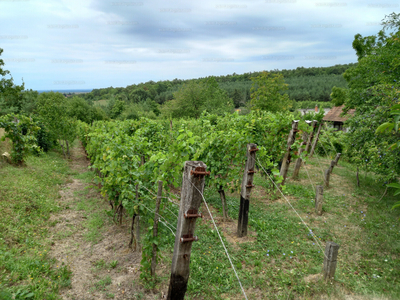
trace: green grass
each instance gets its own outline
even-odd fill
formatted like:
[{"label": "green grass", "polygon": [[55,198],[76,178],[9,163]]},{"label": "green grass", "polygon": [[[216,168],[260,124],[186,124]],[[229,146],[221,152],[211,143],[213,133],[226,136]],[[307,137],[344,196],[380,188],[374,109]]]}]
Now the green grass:
[{"label": "green grass", "polygon": [[[227,199],[230,217],[234,220],[229,225],[229,231],[221,221],[217,221],[232,260],[249,299],[320,299],[323,294],[333,298],[341,299],[345,293],[350,292],[368,297],[373,295],[395,299],[400,299],[400,262],[398,254],[400,250],[400,228],[398,220],[399,213],[390,209],[396,199],[390,195],[378,202],[384,191],[384,187],[376,183],[373,174],[361,175],[361,188],[356,187],[355,171],[352,165],[342,161],[340,167],[336,167],[331,178],[331,187],[324,190],[323,216],[315,215],[314,191],[303,167],[300,172],[300,181],[288,180],[284,194],[314,233],[321,244],[321,249],[308,230],[282,197],[278,197],[266,179],[257,174],[254,181],[257,187],[252,193],[249,216],[249,238],[242,241],[236,237],[239,199],[238,194],[230,194]],[[196,234],[199,238],[198,242],[193,243],[187,299],[226,299],[231,297],[235,299],[241,294],[241,290],[211,221],[203,219],[197,223]],[[325,245],[326,241],[333,241],[340,245],[337,269],[334,284],[326,284],[321,280],[310,282],[305,280],[311,276],[322,273]],[[321,158],[309,162],[310,168],[309,172],[314,185],[322,182],[321,163],[323,169],[328,166],[328,160]],[[222,220],[222,208],[218,192],[208,188],[205,192],[207,201],[214,209],[216,218]]]},{"label": "green grass", "polygon": [[95,283],[95,288],[100,291],[106,291],[108,286],[112,283],[112,280],[110,276],[108,274],[107,276]]},{"label": "green grass", "polygon": [[2,212],[0,220],[0,290],[3,294],[1,299],[12,299],[10,295],[33,295],[30,299],[59,299],[58,294],[59,289],[70,285],[70,270],[65,266],[57,267],[47,254],[50,248],[50,243],[47,239],[48,235],[48,221],[51,213],[59,211],[56,200],[59,196],[58,192],[59,186],[67,181],[69,169],[67,163],[57,153],[50,153],[39,157],[31,156],[27,158],[25,167],[17,167],[9,165],[3,165],[0,169],[0,211]]},{"label": "green grass", "polygon": [[[98,198],[89,197],[88,195],[92,192],[91,189],[95,187],[91,187],[90,189],[88,188],[82,191],[77,192],[75,196],[78,200],[76,204],[76,209],[81,210],[85,212],[85,222],[82,223],[86,230],[84,235],[86,240],[94,244],[98,243],[102,238],[102,233],[104,230],[104,224],[111,224],[110,215],[106,214],[102,210],[98,211],[94,210],[93,208],[98,206]],[[90,182],[93,176],[92,172],[87,172],[80,176],[75,176],[75,178],[79,178],[87,182]],[[90,176],[86,173],[91,173]]]}]

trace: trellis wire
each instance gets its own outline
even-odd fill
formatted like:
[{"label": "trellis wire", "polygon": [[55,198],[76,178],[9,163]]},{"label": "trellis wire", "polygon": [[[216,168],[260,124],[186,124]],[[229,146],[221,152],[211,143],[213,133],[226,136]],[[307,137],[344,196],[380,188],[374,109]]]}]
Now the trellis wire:
[{"label": "trellis wire", "polygon": [[[160,216],[158,217],[164,219],[166,223],[170,225],[170,226],[176,230],[177,229],[162,216],[159,214],[156,215]],[[138,204],[144,207],[148,210],[153,213],[155,213],[155,211],[149,208],[142,203],[140,201]],[[170,230],[174,235],[175,237],[175,234],[173,230],[167,225],[163,222],[164,221],[158,220],[162,223],[169,229],[170,229]],[[145,195],[145,196],[150,198],[151,199],[149,196]]]},{"label": "trellis wire", "polygon": [[[177,213],[175,213],[168,208],[169,207],[164,206],[164,208],[165,208],[172,214],[176,217],[178,218],[179,217],[175,214]],[[155,193],[143,186],[142,187],[144,188],[148,191],[153,195],[157,197],[157,195]],[[170,199],[167,197],[160,197],[162,198]],[[176,203],[173,204],[177,205]],[[172,200],[168,201],[171,202],[171,201]]]},{"label": "trellis wire", "polygon": [[[169,203],[170,201],[171,203],[179,206],[180,205],[176,203],[168,197],[162,197],[160,198],[168,199]],[[157,196],[156,194],[144,186],[140,186],[142,187],[147,190],[147,191],[151,193],[155,196]]]},{"label": "trellis wire", "polygon": [[246,300],[248,300],[247,296],[245,292],[239,277],[233,264],[230,257],[226,247],[223,241],[215,222],[213,217],[209,208],[202,192],[191,182],[190,178],[186,177],[186,178],[200,194],[202,197],[204,203],[210,216],[217,233],[222,244],[224,248],[225,252],[232,267],[236,276],[243,294]]},{"label": "trellis wire", "polygon": [[263,170],[267,175],[271,181],[279,191],[282,195],[289,205],[297,215],[309,231],[316,242],[318,246],[324,254],[325,257],[328,258],[325,254],[324,250],[322,248],[318,239],[316,239],[315,235],[311,229],[308,226],[303,219],[285,196],[279,187],[274,181],[271,177],[266,171],[257,158],[256,157],[256,161],[258,164]]}]

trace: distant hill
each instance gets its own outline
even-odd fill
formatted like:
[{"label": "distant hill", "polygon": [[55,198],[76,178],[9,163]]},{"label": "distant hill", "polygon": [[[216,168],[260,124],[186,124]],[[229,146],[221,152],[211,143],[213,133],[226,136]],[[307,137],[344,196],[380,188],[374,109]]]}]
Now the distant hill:
[{"label": "distant hill", "polygon": [[[333,86],[342,87],[347,87],[347,84],[342,75],[348,68],[357,65],[352,63],[327,67],[315,67],[307,68],[301,67],[291,70],[272,70],[267,72],[283,74],[285,81],[289,86],[288,94],[290,98],[296,101],[314,101],[325,102],[330,101],[330,94]],[[115,99],[122,100],[128,103],[139,103],[149,99],[161,104],[173,98],[173,93],[189,80],[173,79],[175,80],[157,81],[159,82],[150,81],[143,83],[130,85],[124,88],[122,87],[115,88],[111,87],[100,89],[93,89],[91,92],[79,95],[87,100],[92,101]],[[221,88],[227,91],[229,97],[234,101],[235,107],[241,107],[250,100],[251,77],[257,76],[262,72],[249,72],[249,73],[220,76],[215,77]],[[204,80],[206,78],[198,78],[194,81]]]}]

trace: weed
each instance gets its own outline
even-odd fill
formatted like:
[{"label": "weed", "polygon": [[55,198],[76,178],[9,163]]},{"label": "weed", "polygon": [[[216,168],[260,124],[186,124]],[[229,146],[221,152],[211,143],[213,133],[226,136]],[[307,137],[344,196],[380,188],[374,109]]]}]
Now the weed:
[{"label": "weed", "polygon": [[106,277],[100,280],[96,283],[95,284],[96,289],[102,291],[106,291],[107,287],[112,283],[111,277],[110,276],[106,276]]},{"label": "weed", "polygon": [[112,261],[111,261],[109,265],[110,268],[113,269],[117,267],[118,263],[118,261],[116,260]]}]

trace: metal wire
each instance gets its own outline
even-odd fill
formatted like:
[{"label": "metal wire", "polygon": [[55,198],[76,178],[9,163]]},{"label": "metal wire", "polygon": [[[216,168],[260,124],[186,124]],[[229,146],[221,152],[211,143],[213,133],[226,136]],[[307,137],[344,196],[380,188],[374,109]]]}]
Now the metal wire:
[{"label": "metal wire", "polygon": [[303,219],[285,196],[279,187],[274,181],[271,177],[266,171],[257,158],[256,157],[256,161],[258,164],[264,171],[267,175],[271,181],[279,191],[282,195],[289,205],[297,215],[309,231],[311,235],[314,239],[321,250],[324,254],[324,255],[328,260],[328,258],[325,254],[325,253],[320,244],[320,243],[313,232],[308,226]]},{"label": "metal wire", "polygon": [[204,203],[210,216],[215,228],[217,233],[224,248],[226,254],[233,269],[238,281],[243,294],[246,300],[248,300],[247,296],[243,288],[242,284],[234,266],[230,257],[227,249],[223,241],[215,222],[210,210],[205,199],[203,194],[191,181],[186,175],[185,177],[196,189],[200,194],[202,197]]}]

